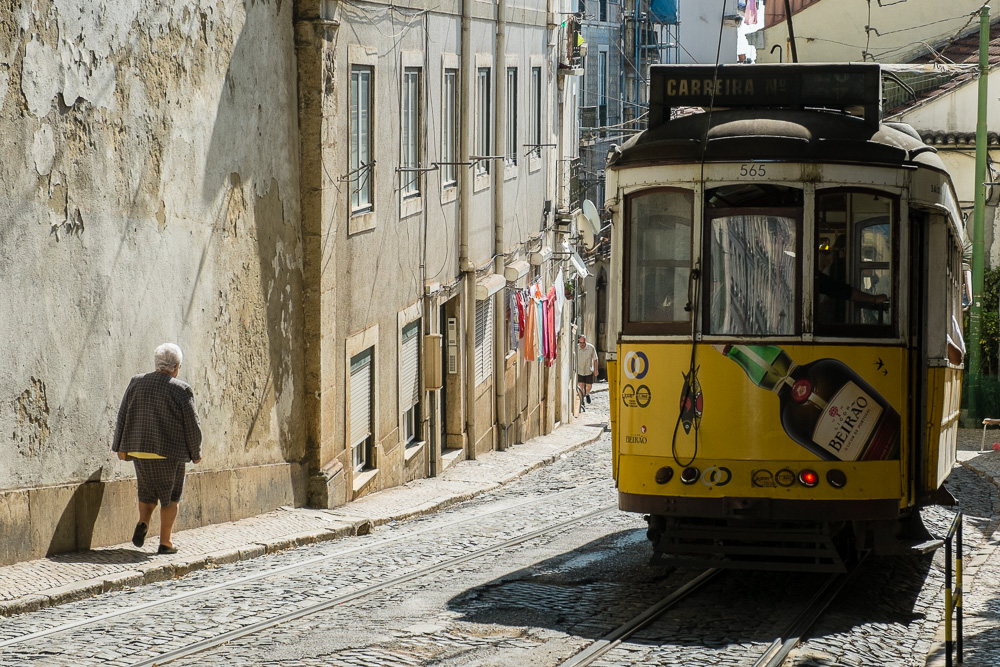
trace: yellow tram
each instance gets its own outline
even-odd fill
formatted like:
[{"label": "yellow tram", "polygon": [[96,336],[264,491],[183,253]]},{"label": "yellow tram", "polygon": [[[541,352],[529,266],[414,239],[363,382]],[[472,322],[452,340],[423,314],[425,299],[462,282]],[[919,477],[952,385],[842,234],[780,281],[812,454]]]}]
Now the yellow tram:
[{"label": "yellow tram", "polygon": [[921,506],[954,502],[943,485],[955,460],[964,344],[961,331],[963,223],[951,180],[940,158],[906,125],[881,121],[881,71],[877,64],[789,65],[664,65],[651,68],[649,127],[609,155],[605,206],[613,213],[609,324],[617,343],[608,363],[612,410],[613,466],[621,510],[645,513],[655,558],[670,562],[756,568],[838,570],[860,549],[892,554],[934,548],[916,512]]}]

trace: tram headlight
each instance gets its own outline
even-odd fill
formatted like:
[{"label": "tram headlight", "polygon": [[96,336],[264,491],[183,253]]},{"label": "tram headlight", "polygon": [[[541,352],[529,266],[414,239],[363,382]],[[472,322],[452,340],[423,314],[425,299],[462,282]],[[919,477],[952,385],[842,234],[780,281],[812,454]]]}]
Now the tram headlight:
[{"label": "tram headlight", "polygon": [[846,474],[842,471],[837,469],[831,469],[826,473],[826,478],[831,487],[838,488],[843,488],[847,482]]},{"label": "tram headlight", "polygon": [[688,467],[683,470],[680,476],[681,482],[687,485],[695,483],[700,478],[700,472],[698,468],[691,466],[693,467]]},{"label": "tram headlight", "polygon": [[655,480],[657,484],[665,484],[671,480],[674,472],[672,468],[668,466],[665,466],[658,469],[655,474]]},{"label": "tram headlight", "polygon": [[819,478],[818,474],[815,471],[806,469],[799,472],[798,477],[799,482],[804,486],[811,488],[817,485]]}]

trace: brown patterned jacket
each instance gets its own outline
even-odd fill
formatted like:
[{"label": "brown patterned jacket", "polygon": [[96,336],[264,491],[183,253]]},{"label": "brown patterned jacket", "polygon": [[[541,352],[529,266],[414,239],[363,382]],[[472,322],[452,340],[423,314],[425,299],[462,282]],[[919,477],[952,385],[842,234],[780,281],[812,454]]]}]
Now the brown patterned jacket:
[{"label": "brown patterned jacket", "polygon": [[156,454],[169,459],[189,461],[200,459],[202,435],[191,388],[188,384],[165,373],[155,371],[134,376],[125,392],[118,414],[112,450],[116,452],[140,452]]}]

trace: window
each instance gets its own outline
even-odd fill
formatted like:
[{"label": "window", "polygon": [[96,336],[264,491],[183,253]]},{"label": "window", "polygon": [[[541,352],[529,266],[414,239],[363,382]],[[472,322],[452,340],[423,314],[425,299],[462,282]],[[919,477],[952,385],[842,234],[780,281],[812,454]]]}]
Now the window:
[{"label": "window", "polygon": [[541,108],[542,94],[542,71],[541,67],[531,67],[530,114],[529,122],[530,126],[529,137],[529,142],[532,146],[533,153],[536,157],[540,155],[541,149],[539,145],[542,143],[542,112]]},{"label": "window", "polygon": [[476,302],[475,345],[475,382],[477,386],[492,375],[493,363],[493,312],[494,308],[493,297]]},{"label": "window", "polygon": [[420,99],[420,69],[408,67],[404,69],[402,85],[401,134],[401,167],[400,178],[402,192],[404,197],[419,196],[420,192],[420,125],[419,103]]},{"label": "window", "polygon": [[350,161],[349,165],[351,190],[351,213],[363,213],[373,209],[373,160],[372,99],[373,67],[354,65],[351,69],[350,96]]},{"label": "window", "polygon": [[760,336],[796,334],[798,327],[798,231],[801,221],[803,195],[801,190],[777,185],[740,184],[712,189],[706,192],[706,212],[708,268],[706,286],[706,331],[711,334]]},{"label": "window", "polygon": [[403,424],[402,439],[407,445],[416,443],[419,438],[419,400],[420,396],[419,377],[419,319],[403,327],[401,335],[401,345],[399,363],[399,375],[400,379],[399,394],[400,407],[403,414]]},{"label": "window", "polygon": [[[475,136],[475,147],[477,156],[485,157],[490,155],[491,149],[491,95],[490,84],[491,68],[477,68],[477,118]],[[481,159],[476,162],[475,171],[477,176],[490,173],[490,159]]]},{"label": "window", "polygon": [[636,331],[650,330],[683,333],[690,332],[690,314],[686,310],[691,272],[693,192],[678,190],[659,190],[632,196],[628,202],[628,221],[626,248],[628,270],[626,275],[627,321],[637,326],[628,327]]},{"label": "window", "polygon": [[354,470],[359,471],[372,466],[371,450],[373,445],[372,408],[373,393],[372,389],[373,377],[373,348],[369,348],[350,359],[349,435],[351,447],[351,457]]},{"label": "window", "polygon": [[606,22],[608,19],[607,4],[607,0],[599,0],[599,20],[602,22]]},{"label": "window", "polygon": [[506,106],[506,141],[505,160],[508,165],[517,165],[517,157],[518,135],[517,129],[518,125],[518,102],[517,67],[507,67]]},{"label": "window", "polygon": [[446,188],[455,186],[457,182],[457,164],[459,160],[458,153],[457,130],[458,69],[446,69],[444,75],[442,98],[442,161],[441,170],[442,186]]},{"label": "window", "polygon": [[608,125],[607,110],[607,102],[608,52],[603,50],[598,52],[598,75],[597,90],[598,124],[602,139],[606,133],[604,128]]},{"label": "window", "polygon": [[[890,305],[894,282],[894,237],[896,198],[890,195],[868,192],[837,191],[817,194],[814,308],[816,333],[847,334],[861,327],[869,328],[863,335],[891,334],[892,311]],[[881,333],[868,327],[886,327]]]}]

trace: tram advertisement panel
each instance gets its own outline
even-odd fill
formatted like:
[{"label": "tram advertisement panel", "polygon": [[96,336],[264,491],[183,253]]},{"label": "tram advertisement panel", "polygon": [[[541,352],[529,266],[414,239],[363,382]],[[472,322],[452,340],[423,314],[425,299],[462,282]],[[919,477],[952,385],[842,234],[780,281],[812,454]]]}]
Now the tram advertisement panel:
[{"label": "tram advertisement panel", "polygon": [[620,350],[619,445],[623,455],[674,456],[680,459],[873,461],[898,459],[902,434],[906,364],[905,350],[893,348],[753,344],[697,345],[693,355],[690,344],[654,344],[623,345]]}]

